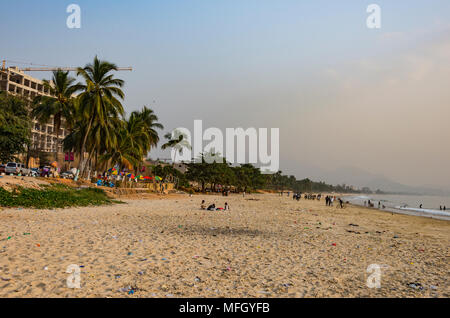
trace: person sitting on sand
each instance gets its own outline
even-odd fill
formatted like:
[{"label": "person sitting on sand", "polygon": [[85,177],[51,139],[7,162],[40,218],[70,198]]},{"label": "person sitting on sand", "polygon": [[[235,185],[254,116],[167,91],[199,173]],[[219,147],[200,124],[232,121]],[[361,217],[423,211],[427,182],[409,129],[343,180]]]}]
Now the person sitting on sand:
[{"label": "person sitting on sand", "polygon": [[209,211],[215,211],[216,209],[215,204],[210,205],[207,209]]},{"label": "person sitting on sand", "polygon": [[230,207],[227,202],[226,202],[224,206],[224,211],[229,210],[230,210]]},{"label": "person sitting on sand", "polygon": [[205,200],[202,200],[201,207],[202,210],[205,210],[206,208]]}]

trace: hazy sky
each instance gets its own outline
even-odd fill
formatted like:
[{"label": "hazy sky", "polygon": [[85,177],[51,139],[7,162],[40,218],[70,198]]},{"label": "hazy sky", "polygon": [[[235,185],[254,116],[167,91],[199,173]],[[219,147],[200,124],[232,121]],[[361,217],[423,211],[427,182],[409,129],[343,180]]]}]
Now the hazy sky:
[{"label": "hazy sky", "polygon": [[[450,0],[333,1],[238,0],[168,1],[107,1],[15,0],[2,1],[0,27],[0,58],[61,66],[79,66],[91,61],[96,54],[121,66],[133,66],[135,71],[118,74],[126,81],[126,110],[130,112],[146,105],[154,109],[167,131],[178,126],[192,128],[194,119],[202,119],[205,127],[280,127],[281,169],[286,173],[296,174],[298,178],[308,176],[308,169],[334,170],[344,166],[359,168],[410,185],[433,185],[450,187]],[[71,3],[80,4],[82,11],[82,27],[78,31],[66,28],[66,7]],[[379,4],[382,10],[382,28],[377,30],[366,28],[366,7],[373,2]],[[169,157],[168,153],[155,151],[152,156]],[[33,73],[38,77],[49,77],[48,73]]]}]

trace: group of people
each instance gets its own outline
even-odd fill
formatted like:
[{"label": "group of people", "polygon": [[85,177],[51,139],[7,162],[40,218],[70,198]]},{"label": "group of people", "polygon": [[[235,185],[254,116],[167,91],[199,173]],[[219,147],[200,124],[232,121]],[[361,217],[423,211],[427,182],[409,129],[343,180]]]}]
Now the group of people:
[{"label": "group of people", "polygon": [[338,207],[343,208],[344,208],[344,201],[340,198],[336,198],[336,196],[327,196],[325,197],[326,205],[329,206],[333,206],[334,201],[337,200],[339,204],[338,203]]},{"label": "group of people", "polygon": [[[307,200],[316,200],[316,199],[320,201],[320,200],[322,196],[321,194],[315,195],[317,194],[304,194],[304,199]],[[293,193],[293,200],[295,200],[299,201],[302,197],[302,193],[300,192],[298,193]],[[288,191],[288,195],[289,197],[289,193]]]},{"label": "group of people", "polygon": [[223,211],[230,210],[230,207],[226,201],[225,204],[223,208],[219,207],[216,207],[216,205],[214,203],[206,207],[206,204],[205,200],[202,200],[201,207],[202,210],[215,211]]},{"label": "group of people", "polygon": [[333,203],[336,198],[332,196],[327,196],[325,197],[326,205],[329,206],[333,206]]}]

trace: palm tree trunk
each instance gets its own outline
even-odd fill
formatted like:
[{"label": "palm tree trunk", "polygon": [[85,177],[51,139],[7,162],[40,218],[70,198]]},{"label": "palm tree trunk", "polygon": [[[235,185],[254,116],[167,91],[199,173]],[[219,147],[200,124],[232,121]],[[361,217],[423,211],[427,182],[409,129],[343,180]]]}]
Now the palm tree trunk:
[{"label": "palm tree trunk", "polygon": [[55,159],[56,163],[58,160],[58,156],[59,140],[59,128],[56,133],[56,144]]},{"label": "palm tree trunk", "polygon": [[79,171],[80,169],[80,174],[81,176],[84,174],[85,166],[87,162],[87,161],[84,154],[85,152],[85,150],[87,139],[88,136],[92,125],[94,116],[92,116],[89,122],[86,133],[83,139],[83,142],[81,148],[81,157]]}]

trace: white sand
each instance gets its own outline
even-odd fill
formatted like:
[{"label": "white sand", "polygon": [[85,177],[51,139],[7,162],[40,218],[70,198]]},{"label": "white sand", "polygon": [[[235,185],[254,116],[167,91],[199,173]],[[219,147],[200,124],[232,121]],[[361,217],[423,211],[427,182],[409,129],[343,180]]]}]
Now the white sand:
[{"label": "white sand", "polygon": [[[163,199],[143,200],[127,200],[127,204],[99,207],[44,211],[29,209],[0,210],[0,297],[323,297],[450,297],[450,262],[450,222],[374,211],[358,207],[348,207],[344,210],[326,207],[324,201],[298,201],[276,195],[229,196],[195,196],[191,198],[183,195]],[[366,287],[367,267],[374,263],[388,266],[382,273],[380,290]],[[81,289],[68,289],[66,267],[71,264],[81,265]],[[198,210],[202,198],[221,206],[227,201],[233,210],[226,212],[215,212]],[[134,295],[119,289],[133,286]],[[422,290],[407,285],[416,282],[421,284]]]}]

